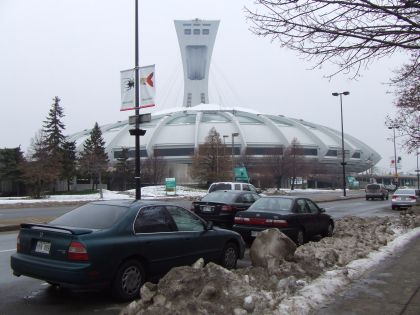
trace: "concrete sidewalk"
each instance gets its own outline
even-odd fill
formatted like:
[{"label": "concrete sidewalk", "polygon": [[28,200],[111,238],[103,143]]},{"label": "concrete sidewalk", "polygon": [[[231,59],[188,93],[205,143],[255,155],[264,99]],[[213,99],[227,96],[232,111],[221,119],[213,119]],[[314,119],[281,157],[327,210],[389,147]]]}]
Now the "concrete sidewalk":
[{"label": "concrete sidewalk", "polygon": [[313,314],[320,315],[385,315],[420,315],[420,236],[412,240],[392,257],[384,261],[374,269],[366,273],[364,277],[354,282],[336,297],[332,303],[323,307]]}]

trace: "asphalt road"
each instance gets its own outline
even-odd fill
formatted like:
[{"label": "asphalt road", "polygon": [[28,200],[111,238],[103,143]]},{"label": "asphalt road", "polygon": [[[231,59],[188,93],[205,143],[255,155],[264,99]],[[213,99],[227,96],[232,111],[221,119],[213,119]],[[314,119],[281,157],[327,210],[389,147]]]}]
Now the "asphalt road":
[{"label": "asphalt road", "polygon": [[[25,277],[16,277],[11,274],[10,263],[10,256],[15,252],[17,232],[4,232],[0,234],[0,315],[14,315],[44,313],[45,314],[118,314],[121,309],[126,306],[126,303],[115,303],[106,291],[91,292],[83,291],[72,291],[54,288],[42,281]],[[398,212],[390,210],[390,201],[367,201],[363,199],[355,199],[353,200],[345,200],[320,203],[318,204],[325,208],[327,212],[336,218],[347,215],[368,216],[382,216],[386,215],[397,216]],[[250,265],[249,258],[239,262],[239,267]],[[50,210],[55,212],[64,211],[70,211],[68,208],[57,207]],[[181,201],[182,205],[189,207],[190,202]],[[35,215],[31,211],[29,215]]]}]

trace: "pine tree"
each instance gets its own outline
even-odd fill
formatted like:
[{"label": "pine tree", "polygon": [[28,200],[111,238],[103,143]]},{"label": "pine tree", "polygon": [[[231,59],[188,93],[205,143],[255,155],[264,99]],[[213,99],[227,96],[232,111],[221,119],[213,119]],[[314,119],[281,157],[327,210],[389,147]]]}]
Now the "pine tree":
[{"label": "pine tree", "polygon": [[11,190],[8,193],[19,196],[23,191],[22,165],[24,160],[23,154],[20,147],[14,148],[8,148],[0,149],[0,181],[10,182],[11,186]]},{"label": "pine tree", "polygon": [[90,176],[92,183],[92,190],[96,189],[95,188],[95,183],[101,184],[102,173],[107,170],[108,162],[108,157],[105,151],[105,141],[103,140],[102,133],[99,127],[97,121],[90,133],[90,137],[86,140],[83,146],[83,151],[81,152],[80,163],[81,170]]},{"label": "pine tree", "polygon": [[56,96],[53,100],[54,102],[51,107],[46,120],[44,121],[43,130],[47,147],[53,157],[61,157],[63,145],[65,141],[65,136],[63,135],[63,131],[65,128],[65,124],[60,120],[64,117],[63,110],[59,103],[60,99]]}]

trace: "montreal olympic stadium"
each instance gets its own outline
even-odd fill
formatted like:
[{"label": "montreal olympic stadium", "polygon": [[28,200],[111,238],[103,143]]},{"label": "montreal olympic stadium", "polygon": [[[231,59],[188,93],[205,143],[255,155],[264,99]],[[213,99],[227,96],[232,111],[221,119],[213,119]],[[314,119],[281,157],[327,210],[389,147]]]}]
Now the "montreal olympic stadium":
[{"label": "montreal olympic stadium", "polygon": [[[210,130],[214,127],[226,143],[228,150],[238,157],[245,154],[258,158],[272,153],[274,148],[285,148],[291,145],[293,139],[297,139],[305,159],[315,160],[325,166],[324,169],[337,171],[341,166],[341,132],[315,123],[277,115],[268,115],[252,110],[239,107],[227,107],[209,103],[208,91],[209,68],[219,20],[175,20],[175,26],[181,51],[184,74],[184,96],[182,106],[152,113],[152,121],[141,124],[141,128],[146,130],[146,135],[141,137],[140,156],[144,158],[158,155],[167,161],[167,177],[175,177],[179,183],[190,183],[189,170],[192,156],[208,135]],[[346,171],[353,174],[365,171],[380,160],[381,156],[366,144],[348,134],[344,134],[344,143],[346,162]],[[129,148],[130,157],[134,157],[134,137],[129,134],[131,127],[126,120],[101,126],[101,129],[110,161],[115,163],[123,148]],[[89,137],[90,129],[71,135],[69,140],[76,141],[77,149],[82,150],[84,141]],[[234,138],[232,151],[232,134],[240,134]]]}]

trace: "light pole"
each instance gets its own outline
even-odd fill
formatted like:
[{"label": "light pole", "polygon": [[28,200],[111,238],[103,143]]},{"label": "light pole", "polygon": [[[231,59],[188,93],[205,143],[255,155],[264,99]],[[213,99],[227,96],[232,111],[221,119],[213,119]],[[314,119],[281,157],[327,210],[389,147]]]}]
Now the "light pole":
[{"label": "light pole", "polygon": [[393,126],[388,126],[388,129],[392,129],[393,131],[393,135],[394,153],[394,171],[395,183],[397,189],[398,187],[398,181],[397,164],[396,146],[396,140],[395,129],[397,129],[400,127],[396,125],[391,125]]},{"label": "light pole", "polygon": [[417,189],[420,189],[420,176],[419,161],[419,151],[417,147],[417,153],[416,151],[417,159],[417,166],[416,170],[417,176]]},{"label": "light pole", "polygon": [[235,174],[234,170],[235,166],[234,155],[234,137],[240,136],[239,135],[239,133],[233,133],[231,134],[232,138],[232,164],[233,180],[231,181],[235,182]]},{"label": "light pole", "polygon": [[340,102],[341,118],[341,122],[342,148],[342,161],[341,166],[342,164],[343,180],[343,196],[346,196],[346,187],[345,168],[346,163],[345,160],[344,141],[343,121],[343,116],[342,99],[342,95],[348,95],[351,93],[347,91],[344,92],[339,93],[335,92],[331,94],[334,96],[340,96]]},{"label": "light pole", "polygon": [[227,155],[226,154],[225,150],[226,146],[226,142],[225,139],[229,137],[228,135],[223,135],[223,146],[224,144],[223,149],[223,156]]}]

